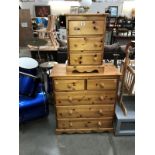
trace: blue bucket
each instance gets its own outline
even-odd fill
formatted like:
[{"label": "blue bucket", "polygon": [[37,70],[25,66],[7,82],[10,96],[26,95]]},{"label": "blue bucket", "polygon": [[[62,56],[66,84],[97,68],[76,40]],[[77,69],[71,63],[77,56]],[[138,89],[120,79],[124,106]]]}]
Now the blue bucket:
[{"label": "blue bucket", "polygon": [[38,63],[35,59],[28,57],[22,57],[20,58],[19,59],[19,71],[25,73],[30,74],[36,76],[37,74],[39,64]]}]

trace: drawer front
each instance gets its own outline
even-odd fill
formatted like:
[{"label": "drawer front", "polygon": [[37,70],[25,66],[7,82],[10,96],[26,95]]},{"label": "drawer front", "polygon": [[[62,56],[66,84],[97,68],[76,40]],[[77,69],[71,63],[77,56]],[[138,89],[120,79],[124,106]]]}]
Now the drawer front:
[{"label": "drawer front", "polygon": [[65,106],[70,105],[85,105],[102,104],[113,104],[115,103],[115,99],[116,93],[115,91],[89,91],[83,92],[83,91],[81,92],[55,92],[56,105],[67,105]]},{"label": "drawer front", "polygon": [[54,86],[56,91],[61,91],[66,90],[70,91],[77,90],[84,90],[84,80],[54,80]]},{"label": "drawer front", "polygon": [[90,51],[95,50],[103,50],[103,37],[82,37],[78,38],[69,38],[69,50],[92,50]]},{"label": "drawer front", "polygon": [[97,65],[102,64],[101,53],[93,53],[95,54],[91,53],[89,54],[70,54],[70,65],[94,65],[92,64]]},{"label": "drawer front", "polygon": [[58,119],[58,128],[61,129],[73,129],[88,128],[112,128],[113,126],[113,118],[111,117],[107,118],[99,119],[89,119],[91,118],[83,119]]},{"label": "drawer front", "polygon": [[113,117],[114,115],[114,105],[82,105],[78,106],[57,106],[57,118],[89,118],[106,117]]},{"label": "drawer front", "polygon": [[88,79],[87,82],[87,89],[90,90],[103,90],[112,89],[116,89],[117,85],[117,80],[115,79]]},{"label": "drawer front", "polygon": [[104,34],[105,30],[105,23],[102,19],[102,21],[69,21],[69,35],[93,35]]}]

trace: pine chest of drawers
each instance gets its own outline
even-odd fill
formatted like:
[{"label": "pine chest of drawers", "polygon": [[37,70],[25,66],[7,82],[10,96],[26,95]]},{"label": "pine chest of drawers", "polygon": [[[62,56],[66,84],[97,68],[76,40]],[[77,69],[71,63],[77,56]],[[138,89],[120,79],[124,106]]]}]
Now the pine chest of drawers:
[{"label": "pine chest of drawers", "polygon": [[[79,72],[90,72],[94,70],[99,70],[98,66],[100,66],[100,68],[103,68],[102,64],[104,47],[104,43],[106,24],[106,14],[78,14],[80,15],[74,14],[75,15],[68,14],[70,15],[66,15],[67,34],[68,52],[68,60],[67,71],[73,71],[75,70]],[[77,66],[82,66],[82,70],[80,67],[78,68]],[[89,68],[86,67],[89,66]]]},{"label": "pine chest of drawers", "polygon": [[100,73],[67,73],[65,64],[56,64],[53,69],[51,75],[53,81],[54,95],[55,99],[56,119],[57,124],[56,125],[56,130],[57,134],[66,133],[83,133],[94,132],[113,131],[113,123],[117,90],[118,86],[118,81],[120,76],[120,72],[112,65],[105,65],[104,72]]}]

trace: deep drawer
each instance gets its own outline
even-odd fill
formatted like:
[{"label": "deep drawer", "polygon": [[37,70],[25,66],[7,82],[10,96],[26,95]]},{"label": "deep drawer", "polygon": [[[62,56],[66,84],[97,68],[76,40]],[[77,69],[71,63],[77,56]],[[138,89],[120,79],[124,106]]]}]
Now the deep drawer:
[{"label": "deep drawer", "polygon": [[115,99],[116,93],[115,91],[100,91],[102,92],[98,91],[81,91],[79,92],[55,92],[56,105],[85,105],[102,104],[113,104],[115,103]]},{"label": "deep drawer", "polygon": [[116,89],[117,85],[117,80],[115,79],[88,79],[87,82],[87,90],[103,90],[112,89]]},{"label": "deep drawer", "polygon": [[57,110],[57,118],[89,118],[106,117],[113,117],[114,115],[114,105],[80,105],[78,106],[56,106]]},{"label": "deep drawer", "polygon": [[57,125],[59,126],[56,126],[60,129],[78,129],[83,128],[81,129],[90,128],[112,128],[113,126],[113,118],[111,117],[107,117],[109,118],[102,118],[98,119],[94,118],[96,119],[91,118],[83,119],[58,119]]},{"label": "deep drawer", "polygon": [[93,35],[104,34],[105,30],[105,23],[102,19],[102,21],[69,21],[69,35]]},{"label": "deep drawer", "polygon": [[54,80],[54,87],[56,91],[61,91],[66,90],[70,91],[79,90],[84,90],[84,80]]},{"label": "deep drawer", "polygon": [[91,53],[87,54],[70,54],[70,65],[94,65],[92,64],[97,65],[102,64],[102,58],[101,53],[96,53],[92,54],[94,53]]},{"label": "deep drawer", "polygon": [[103,50],[103,37],[81,37],[79,38],[69,38],[69,50]]}]

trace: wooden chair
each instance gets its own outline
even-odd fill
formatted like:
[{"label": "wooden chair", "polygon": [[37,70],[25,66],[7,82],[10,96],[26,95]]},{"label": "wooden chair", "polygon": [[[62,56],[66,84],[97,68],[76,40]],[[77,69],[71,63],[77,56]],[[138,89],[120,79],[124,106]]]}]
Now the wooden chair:
[{"label": "wooden chair", "polygon": [[56,16],[50,15],[48,17],[48,23],[47,28],[44,28],[37,30],[34,31],[37,32],[39,34],[39,38],[45,39],[48,38],[51,40],[53,46],[56,47],[58,44],[56,40],[55,27],[55,22]]},{"label": "wooden chair", "polygon": [[[135,61],[133,61],[129,62],[129,63],[126,70],[126,75],[124,81],[124,93],[122,94],[127,95],[134,95],[135,91],[134,93],[135,79],[135,71],[132,65],[132,63]],[[124,66],[124,62],[122,62],[121,69],[121,73],[123,70]]]},{"label": "wooden chair", "polygon": [[122,76],[121,81],[120,92],[118,100],[118,102],[120,105],[125,115],[127,115],[127,110],[124,103],[123,102],[123,96],[126,95],[134,95],[134,91],[135,79],[135,72],[133,68],[132,67],[131,62],[129,58],[130,52],[131,52],[130,48],[135,46],[135,44],[136,43],[132,42],[128,44],[127,45],[125,50],[126,52],[126,56],[125,60],[122,65],[121,68]]}]

